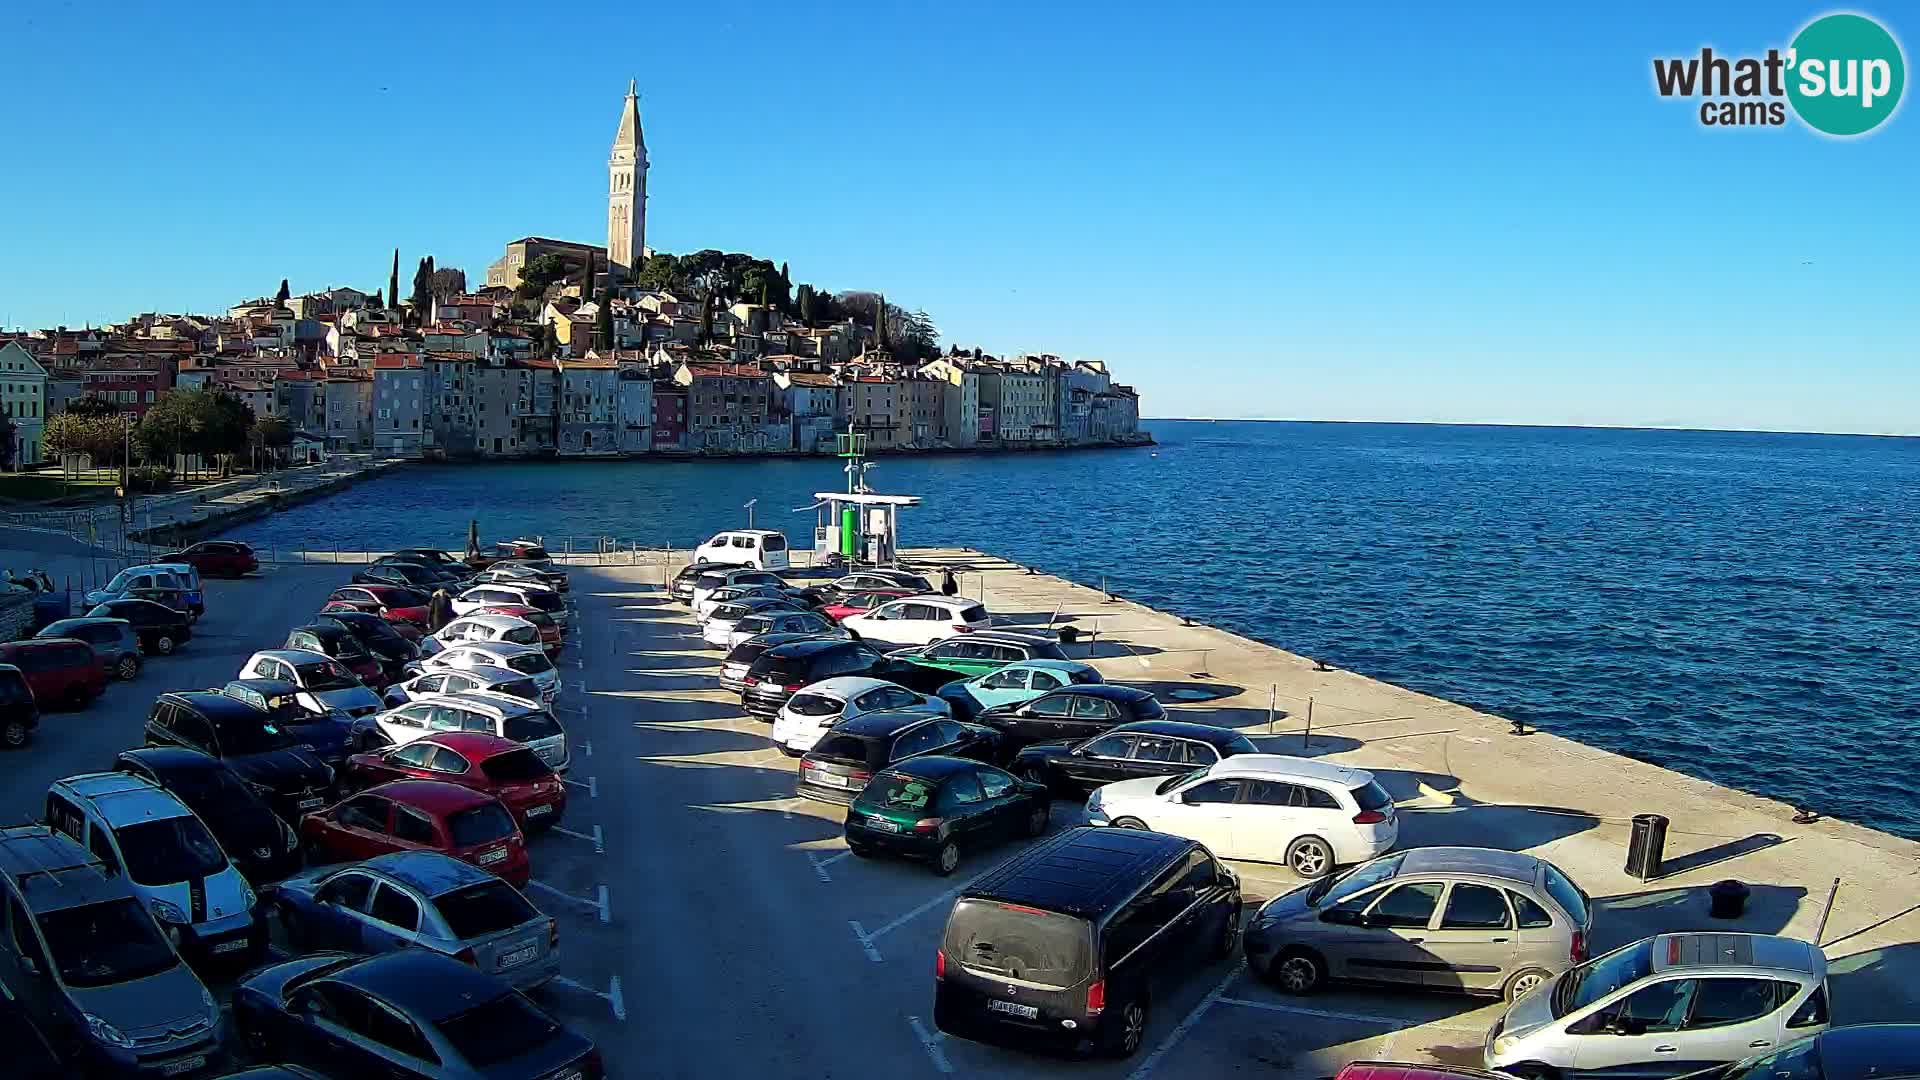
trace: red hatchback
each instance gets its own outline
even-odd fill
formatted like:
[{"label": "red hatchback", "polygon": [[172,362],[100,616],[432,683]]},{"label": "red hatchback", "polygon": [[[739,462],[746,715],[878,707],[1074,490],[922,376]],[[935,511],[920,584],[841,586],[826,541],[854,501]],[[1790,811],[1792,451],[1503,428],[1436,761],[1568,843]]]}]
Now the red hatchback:
[{"label": "red hatchback", "polygon": [[259,562],[256,554],[250,546],[244,543],[229,541],[205,541],[165,555],[154,562],[184,563],[192,566],[204,576],[241,577],[258,569]]},{"label": "red hatchback", "polygon": [[60,705],[71,707],[82,707],[104,692],[108,679],[108,668],[87,642],[69,638],[47,638],[0,644],[0,663],[16,666],[33,692],[34,699],[44,708]]},{"label": "red hatchback", "polygon": [[475,610],[469,614],[495,614],[512,616],[530,622],[537,628],[543,650],[550,655],[556,654],[563,648],[563,632],[551,615],[538,609],[516,604],[491,604]]},{"label": "red hatchback", "polygon": [[821,612],[836,622],[854,614],[864,613],[888,601],[918,594],[910,590],[869,589],[850,593],[820,608]]},{"label": "red hatchback", "polygon": [[356,609],[379,615],[391,622],[404,622],[423,627],[428,624],[430,598],[421,592],[400,586],[381,584],[354,584],[339,588],[329,595],[328,600],[352,603]]},{"label": "red hatchback", "polygon": [[521,888],[530,880],[530,865],[524,837],[507,808],[491,794],[439,780],[402,780],[370,788],[329,808],[303,816],[300,825],[301,842],[315,862],[359,861],[388,853],[411,850],[435,850],[482,868]]},{"label": "red hatchback", "polygon": [[405,779],[437,780],[456,784],[497,797],[511,812],[523,830],[531,831],[555,825],[564,813],[567,800],[564,784],[532,748],[513,740],[477,732],[441,732],[387,750],[353,755],[345,764],[350,787],[370,786]]}]

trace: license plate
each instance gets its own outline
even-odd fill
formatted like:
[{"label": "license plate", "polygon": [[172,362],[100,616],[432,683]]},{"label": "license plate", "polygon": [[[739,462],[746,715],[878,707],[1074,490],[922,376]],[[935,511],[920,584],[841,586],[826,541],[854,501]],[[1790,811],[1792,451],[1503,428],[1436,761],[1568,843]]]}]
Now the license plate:
[{"label": "license plate", "polygon": [[478,857],[478,863],[488,865],[504,861],[508,853],[502,849],[496,849],[481,853]]},{"label": "license plate", "polygon": [[878,831],[896,833],[900,832],[900,825],[892,821],[877,818],[867,821],[868,827]]},{"label": "license plate", "polygon": [[212,945],[211,952],[215,954],[221,954],[241,951],[247,948],[249,943],[246,937],[218,943]]},{"label": "license plate", "polygon": [[565,1072],[553,1075],[549,1080],[584,1080],[584,1075],[580,1070],[574,1069],[570,1069]]},{"label": "license plate", "polygon": [[161,1075],[171,1076],[183,1074],[204,1068],[207,1062],[205,1056],[195,1056],[167,1063],[160,1068]]},{"label": "license plate", "polygon": [[312,797],[299,800],[296,805],[298,809],[302,811],[317,809],[324,805],[324,797]]},{"label": "license plate", "polygon": [[828,786],[846,787],[850,784],[847,778],[834,774],[816,770],[810,775],[814,782]]},{"label": "license plate", "polygon": [[727,665],[723,670],[724,675],[730,678],[738,679],[743,677],[746,673],[747,669],[744,665]]},{"label": "license plate", "polygon": [[1038,1015],[1038,1007],[1019,1004],[995,999],[988,1002],[988,1011],[1001,1013],[1025,1019],[1036,1019]]},{"label": "license plate", "polygon": [[516,967],[531,961],[537,956],[538,950],[537,946],[528,946],[503,955],[498,963],[501,970]]},{"label": "license plate", "polygon": [[531,807],[526,811],[526,816],[530,818],[547,814],[553,811],[554,807],[550,804]]}]

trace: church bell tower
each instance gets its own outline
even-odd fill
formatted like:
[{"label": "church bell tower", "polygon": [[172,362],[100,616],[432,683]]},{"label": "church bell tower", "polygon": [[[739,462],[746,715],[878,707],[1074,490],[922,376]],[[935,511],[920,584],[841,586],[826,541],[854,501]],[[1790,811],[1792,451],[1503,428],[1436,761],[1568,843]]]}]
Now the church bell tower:
[{"label": "church bell tower", "polygon": [[615,280],[633,280],[645,258],[646,192],[648,163],[634,82],[631,82],[622,108],[609,162],[609,200],[607,226],[607,245],[610,277]]}]

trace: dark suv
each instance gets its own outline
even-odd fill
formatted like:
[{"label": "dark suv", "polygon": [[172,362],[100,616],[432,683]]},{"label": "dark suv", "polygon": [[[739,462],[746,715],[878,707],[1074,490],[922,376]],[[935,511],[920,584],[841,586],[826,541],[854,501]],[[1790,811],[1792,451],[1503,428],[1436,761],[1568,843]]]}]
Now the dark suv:
[{"label": "dark suv", "polygon": [[293,735],[278,728],[271,715],[238,698],[215,692],[179,692],[163,694],[155,702],[146,723],[144,745],[151,747],[180,747],[197,750],[226,762],[286,820],[297,823],[300,817],[327,804],[334,780],[333,770]]},{"label": "dark suv", "polygon": [[815,635],[800,633],[769,633],[754,636],[735,646],[723,659],[720,670],[719,685],[724,690],[735,693],[743,693],[746,688],[745,678],[753,662],[770,649],[780,645],[814,639]]},{"label": "dark suv", "polygon": [[1232,955],[1237,942],[1241,902],[1239,879],[1196,841],[1149,831],[1081,827],[1054,835],[983,875],[961,893],[950,914],[935,960],[934,1024],[948,1035],[980,1041],[1126,1057],[1138,1050],[1148,1021],[1149,1000],[1158,982]]},{"label": "dark suv", "polygon": [[770,721],[792,695],[811,683],[832,677],[869,674],[881,661],[884,654],[870,644],[857,640],[811,639],[773,647],[766,651],[751,664],[743,678],[742,703],[746,712]]},{"label": "dark suv", "polygon": [[129,621],[118,618],[86,618],[62,619],[48,625],[36,634],[36,638],[72,638],[88,643],[112,675],[122,681],[136,677],[142,666],[140,642]]},{"label": "dark suv", "polygon": [[933,754],[995,763],[999,758],[1000,735],[992,729],[918,711],[877,711],[840,722],[823,734],[815,746],[800,759],[795,793],[807,798],[847,805],[857,797],[876,772],[915,756]]},{"label": "dark suv", "polygon": [[149,654],[170,655],[181,644],[191,639],[192,634],[189,617],[185,611],[152,600],[128,598],[103,602],[86,613],[89,618],[116,618],[125,620],[131,624],[144,651]]}]

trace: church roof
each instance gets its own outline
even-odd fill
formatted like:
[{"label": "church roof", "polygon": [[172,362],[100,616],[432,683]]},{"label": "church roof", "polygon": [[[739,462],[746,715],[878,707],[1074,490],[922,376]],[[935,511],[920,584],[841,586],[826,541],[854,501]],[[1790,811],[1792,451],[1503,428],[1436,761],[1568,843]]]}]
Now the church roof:
[{"label": "church roof", "polygon": [[644,147],[644,135],[641,124],[635,83],[630,80],[629,90],[624,102],[614,144],[614,149]]}]

